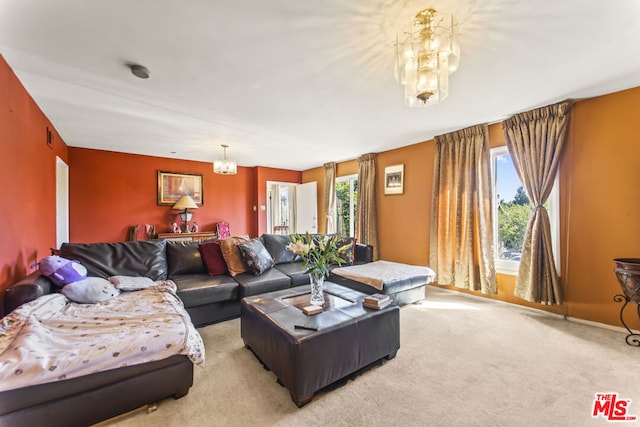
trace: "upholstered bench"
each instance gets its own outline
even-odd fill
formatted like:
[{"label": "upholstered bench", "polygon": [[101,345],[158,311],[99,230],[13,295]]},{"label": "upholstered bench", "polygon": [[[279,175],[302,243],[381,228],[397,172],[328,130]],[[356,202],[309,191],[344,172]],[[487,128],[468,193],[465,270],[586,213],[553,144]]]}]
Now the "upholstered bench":
[{"label": "upholstered bench", "polygon": [[330,281],[368,294],[379,293],[390,295],[396,304],[403,305],[422,301],[425,296],[425,286],[435,280],[435,273],[431,268],[380,260],[366,264],[342,267],[333,269],[331,273]]}]

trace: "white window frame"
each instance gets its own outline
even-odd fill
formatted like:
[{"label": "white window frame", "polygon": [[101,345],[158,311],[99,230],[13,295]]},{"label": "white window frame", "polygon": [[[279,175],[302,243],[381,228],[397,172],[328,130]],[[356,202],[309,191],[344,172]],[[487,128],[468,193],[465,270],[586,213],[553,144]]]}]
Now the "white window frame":
[{"label": "white window frame", "polygon": [[[494,255],[496,272],[503,274],[517,276],[519,268],[520,261],[502,260],[499,258],[498,231],[497,174],[497,159],[498,157],[509,153],[507,146],[503,146],[490,149],[491,175],[491,181],[493,196],[492,207],[494,245]],[[548,210],[551,228],[552,246],[557,273],[560,275],[560,252],[559,248],[560,236],[560,214],[559,191],[559,171],[557,171],[554,185],[548,200],[549,206]]]},{"label": "white window frame", "polygon": [[[340,182],[350,181],[349,190],[350,199],[349,202],[349,212],[352,213],[354,212],[353,186],[353,180],[358,180],[358,174],[353,174],[349,175],[341,176],[335,178],[336,184]],[[356,217],[351,218],[350,225],[349,236],[354,238],[355,234],[355,223]],[[334,224],[336,224],[336,229],[337,231],[338,217],[338,211],[336,205],[336,214],[334,218]],[[337,202],[337,194],[336,195],[336,204]],[[337,192],[337,187],[336,191]]]}]

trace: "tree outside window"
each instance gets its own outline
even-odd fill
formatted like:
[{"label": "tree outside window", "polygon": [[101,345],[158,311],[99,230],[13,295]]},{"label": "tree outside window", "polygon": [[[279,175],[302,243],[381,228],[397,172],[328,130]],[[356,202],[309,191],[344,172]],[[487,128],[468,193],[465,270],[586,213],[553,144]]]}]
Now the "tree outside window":
[{"label": "tree outside window", "polygon": [[524,237],[531,210],[531,204],[522,186],[517,188],[513,201],[507,201],[498,198],[498,250],[499,258],[505,260],[519,261],[522,249]]},{"label": "tree outside window", "polygon": [[[530,201],[516,171],[509,153],[506,147],[499,147],[491,150],[493,192],[494,196],[494,216],[495,256],[496,270],[501,273],[508,274],[517,274],[526,230],[532,208]],[[554,252],[558,254],[559,216],[557,180],[552,193],[545,206],[551,221]],[[556,269],[560,271],[558,264]]]},{"label": "tree outside window", "polygon": [[336,228],[337,233],[343,236],[355,236],[355,226],[358,184],[357,175],[350,175],[343,177],[336,178],[336,211],[337,215]]}]

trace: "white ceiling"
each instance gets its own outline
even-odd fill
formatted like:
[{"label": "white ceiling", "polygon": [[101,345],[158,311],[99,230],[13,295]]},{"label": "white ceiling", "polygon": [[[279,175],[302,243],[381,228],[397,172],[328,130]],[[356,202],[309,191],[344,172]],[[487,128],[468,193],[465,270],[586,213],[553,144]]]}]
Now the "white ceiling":
[{"label": "white ceiling", "polygon": [[[181,0],[0,0],[0,52],[69,146],[210,162],[222,154],[221,144],[229,144],[228,156],[243,166],[265,166],[300,170],[420,142],[439,134],[477,124],[498,121],[514,113],[566,99],[590,97],[640,85],[640,1],[634,0],[435,0],[431,2],[412,0]],[[459,70],[450,78],[450,95],[443,103],[418,110],[404,107],[403,89],[393,78],[393,43],[397,32],[407,26],[416,12],[427,7],[456,14],[460,25],[461,58]],[[150,69],[151,78],[144,80],[132,76],[126,62],[140,63]]]}]

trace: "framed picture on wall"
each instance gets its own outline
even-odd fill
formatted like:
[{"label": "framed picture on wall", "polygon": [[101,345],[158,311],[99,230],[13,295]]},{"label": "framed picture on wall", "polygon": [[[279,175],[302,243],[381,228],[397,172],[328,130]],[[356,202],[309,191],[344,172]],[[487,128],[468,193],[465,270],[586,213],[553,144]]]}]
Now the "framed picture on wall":
[{"label": "framed picture on wall", "polygon": [[404,174],[404,163],[403,164],[390,166],[385,167],[384,182],[384,194],[387,195],[399,194],[403,194]]},{"label": "framed picture on wall", "polygon": [[197,205],[204,205],[203,192],[203,175],[199,174],[192,174],[158,171],[157,176],[158,181],[157,200],[157,205],[172,205],[176,203],[179,198],[185,195],[190,195]]}]

